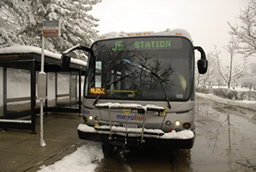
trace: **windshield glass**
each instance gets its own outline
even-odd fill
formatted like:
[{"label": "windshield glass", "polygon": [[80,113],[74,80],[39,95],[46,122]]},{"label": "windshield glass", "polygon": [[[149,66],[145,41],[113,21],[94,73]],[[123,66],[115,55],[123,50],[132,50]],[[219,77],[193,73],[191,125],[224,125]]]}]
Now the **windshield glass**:
[{"label": "windshield glass", "polygon": [[190,41],[182,37],[175,37],[165,36],[163,37],[148,37],[126,38],[107,40],[102,40],[94,43],[92,47],[94,54],[89,61],[89,73],[86,84],[85,91],[85,97],[96,97],[103,91],[104,91],[100,98],[101,99],[107,98],[112,99],[148,100],[166,100],[167,96],[171,100],[189,100],[193,86],[194,64],[193,47]]}]

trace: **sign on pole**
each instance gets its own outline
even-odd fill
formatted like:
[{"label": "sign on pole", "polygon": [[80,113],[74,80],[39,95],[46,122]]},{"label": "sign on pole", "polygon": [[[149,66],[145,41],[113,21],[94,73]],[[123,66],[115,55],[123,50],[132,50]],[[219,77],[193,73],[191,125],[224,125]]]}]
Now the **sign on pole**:
[{"label": "sign on pole", "polygon": [[51,21],[44,21],[43,24],[43,36],[48,37],[55,37],[60,36],[61,32],[60,31],[60,21],[58,20],[53,20]]},{"label": "sign on pole", "polygon": [[60,36],[61,32],[60,31],[60,21],[58,20],[55,20],[51,21],[43,21],[42,41],[41,60],[41,70],[38,74],[38,97],[40,101],[40,143],[42,147],[46,146],[46,144],[43,138],[43,103],[46,98],[47,98],[46,93],[46,89],[47,76],[45,72],[44,71],[44,43],[45,45],[44,37],[55,37]]}]

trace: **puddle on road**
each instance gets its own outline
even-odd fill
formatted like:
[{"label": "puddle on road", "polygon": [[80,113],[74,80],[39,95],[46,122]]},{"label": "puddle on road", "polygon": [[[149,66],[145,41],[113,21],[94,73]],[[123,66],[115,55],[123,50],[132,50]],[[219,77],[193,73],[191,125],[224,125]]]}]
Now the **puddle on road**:
[{"label": "puddle on road", "polygon": [[202,99],[197,99],[196,109],[197,109],[196,121],[197,133],[196,141],[191,153],[192,168],[196,171],[203,171],[213,169],[209,171],[252,171],[256,170],[256,161],[255,157],[256,153],[256,140],[255,129],[256,125],[250,118],[254,116],[256,112],[245,109],[234,107],[228,107],[222,104],[217,103],[210,100]]}]

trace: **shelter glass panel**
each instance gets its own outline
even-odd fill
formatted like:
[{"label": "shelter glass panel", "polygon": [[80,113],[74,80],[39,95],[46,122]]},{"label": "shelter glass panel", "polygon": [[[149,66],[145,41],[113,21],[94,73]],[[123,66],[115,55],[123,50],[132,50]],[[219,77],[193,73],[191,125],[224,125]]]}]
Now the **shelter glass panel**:
[{"label": "shelter glass panel", "polygon": [[47,94],[48,106],[55,106],[56,90],[55,92],[56,82],[56,75],[58,75],[54,72],[48,72],[47,75],[48,78],[47,83]]},{"label": "shelter glass panel", "polygon": [[11,68],[7,68],[6,71],[6,105],[7,103],[6,109],[6,113],[4,113],[4,119],[29,120],[31,120],[31,116],[30,112],[31,108],[31,72],[30,70]]},{"label": "shelter glass panel", "polygon": [[57,74],[57,88],[56,93],[57,91],[57,96],[56,105],[59,106],[67,105],[68,106],[77,105],[78,101],[77,102],[78,96],[78,90],[77,92],[78,86],[78,77],[79,73],[77,72],[63,72]]}]

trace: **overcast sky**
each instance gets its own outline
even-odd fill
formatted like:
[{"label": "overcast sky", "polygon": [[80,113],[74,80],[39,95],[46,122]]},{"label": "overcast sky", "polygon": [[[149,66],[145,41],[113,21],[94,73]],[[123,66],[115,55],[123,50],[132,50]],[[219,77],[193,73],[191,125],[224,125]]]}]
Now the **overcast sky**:
[{"label": "overcast sky", "polygon": [[236,18],[240,15],[240,10],[247,6],[250,0],[102,0],[102,2],[97,4],[89,13],[100,20],[97,28],[100,32],[100,35],[106,33],[114,31],[136,32],[137,31],[155,31],[157,32],[166,30],[168,28],[172,29],[177,28],[182,28],[187,30],[191,35],[195,45],[200,45],[205,49],[206,53],[213,50],[215,45],[222,47],[228,43],[230,36],[228,33],[230,29],[227,22],[234,24],[240,21]]}]

